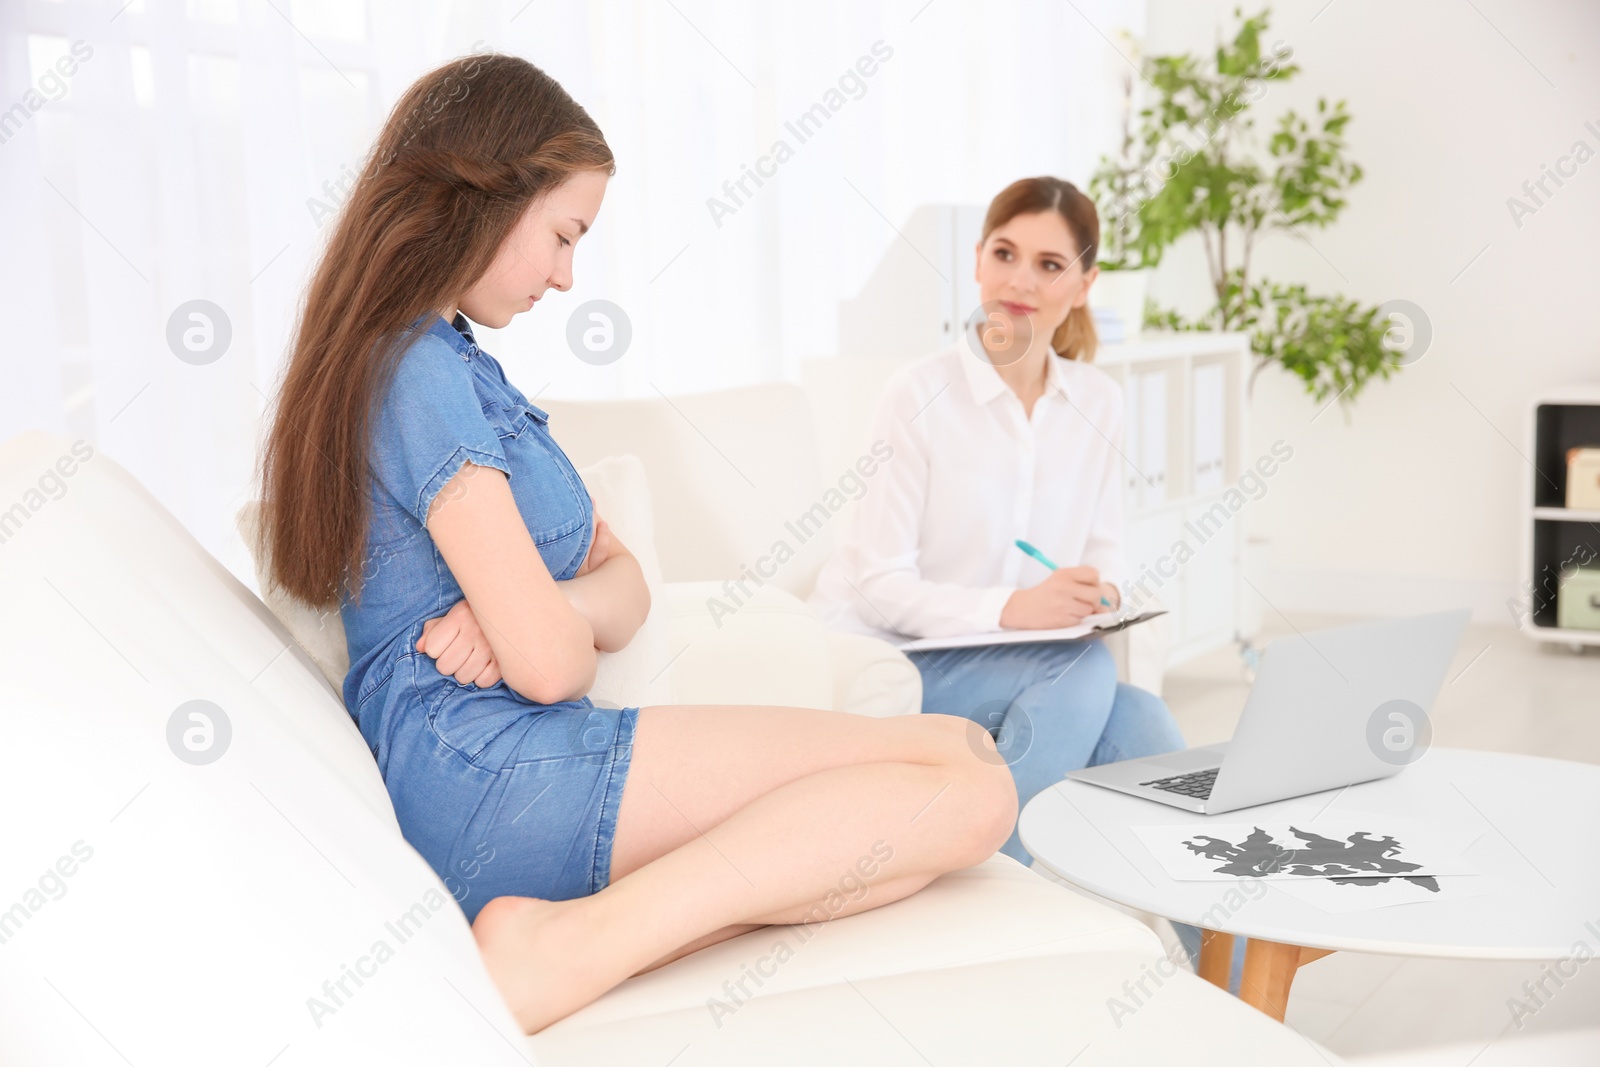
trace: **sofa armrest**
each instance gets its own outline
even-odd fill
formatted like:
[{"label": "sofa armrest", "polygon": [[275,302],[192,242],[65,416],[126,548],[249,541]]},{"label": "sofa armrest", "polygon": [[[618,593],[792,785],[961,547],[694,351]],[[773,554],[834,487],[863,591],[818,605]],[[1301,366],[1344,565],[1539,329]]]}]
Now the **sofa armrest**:
[{"label": "sofa armrest", "polygon": [[866,635],[830,630],[826,636],[833,681],[833,707],[837,710],[874,717],[920,713],[922,699],[922,680],[920,672],[907,656],[886,642]]},{"label": "sofa armrest", "polygon": [[684,704],[760,704],[831,709],[875,717],[918,713],[921,705],[921,675],[907,657],[888,644],[872,637],[829,630],[800,599],[772,585],[753,590],[753,595],[732,597],[721,582],[666,582],[659,607],[665,626],[670,657],[669,678],[673,702]]},{"label": "sofa armrest", "polygon": [[771,585],[751,590],[752,595],[732,597],[721,582],[708,581],[664,583],[661,607],[670,657],[668,670],[674,704],[757,704],[831,709],[834,701],[834,687],[826,628],[798,598]]}]

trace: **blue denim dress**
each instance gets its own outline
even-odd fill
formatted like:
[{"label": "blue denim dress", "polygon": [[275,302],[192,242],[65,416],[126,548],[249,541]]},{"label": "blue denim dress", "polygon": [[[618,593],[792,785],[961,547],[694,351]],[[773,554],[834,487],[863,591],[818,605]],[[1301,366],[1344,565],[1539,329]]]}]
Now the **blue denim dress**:
[{"label": "blue denim dress", "polygon": [[553,578],[570,579],[586,557],[594,531],[592,502],[575,469],[548,432],[548,416],[508,381],[498,361],[478,347],[466,318],[458,314],[452,324],[431,313],[426,330],[408,347],[374,415],[371,443],[371,513],[359,605],[345,583],[341,607],[351,666],[343,684],[343,699],[377,761],[405,837],[438,872],[471,921],[488,900],[503,894],[565,900],[598,892],[609,883],[611,851],[620,799],[629,767],[638,708],[598,708],[586,697],[549,706],[528,700],[501,681],[487,688],[459,683],[414,648],[426,620],[443,615],[464,595],[424,525],[433,498],[466,461],[504,471],[523,519]]}]

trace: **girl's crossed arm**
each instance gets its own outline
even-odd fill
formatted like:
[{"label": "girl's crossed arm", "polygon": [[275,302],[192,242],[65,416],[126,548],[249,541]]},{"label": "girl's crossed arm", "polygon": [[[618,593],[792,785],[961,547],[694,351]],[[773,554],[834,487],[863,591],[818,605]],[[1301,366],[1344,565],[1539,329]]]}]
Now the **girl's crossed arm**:
[{"label": "girl's crossed arm", "polygon": [[[594,534],[587,557],[572,579],[555,583],[574,609],[591,624],[595,648],[600,651],[616,651],[626,646],[648,615],[650,600],[639,563],[596,512]],[[462,598],[443,616],[427,620],[415,648],[433,657],[441,674],[454,675],[459,683],[488,688],[502,679],[499,663],[468,601]]]}]

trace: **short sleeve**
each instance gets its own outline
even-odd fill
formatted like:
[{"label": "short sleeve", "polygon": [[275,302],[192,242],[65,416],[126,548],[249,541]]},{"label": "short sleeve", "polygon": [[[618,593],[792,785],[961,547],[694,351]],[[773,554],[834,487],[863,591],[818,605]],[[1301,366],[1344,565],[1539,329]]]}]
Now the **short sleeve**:
[{"label": "short sleeve", "polygon": [[470,366],[449,346],[425,336],[407,350],[400,360],[387,393],[378,408],[372,434],[372,466],[377,483],[425,528],[429,506],[441,488],[457,473],[466,461],[511,473],[497,433],[483,413]]}]

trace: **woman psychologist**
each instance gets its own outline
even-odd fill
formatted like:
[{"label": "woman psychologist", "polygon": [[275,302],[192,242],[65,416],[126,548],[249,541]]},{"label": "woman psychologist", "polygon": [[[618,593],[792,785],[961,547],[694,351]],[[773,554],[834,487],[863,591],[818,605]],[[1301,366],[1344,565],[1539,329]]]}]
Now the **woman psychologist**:
[{"label": "woman psychologist", "polygon": [[[1091,364],[1097,340],[1086,296],[1097,275],[1098,217],[1093,203],[1071,183],[1050,177],[1020,179],[1002,191],[988,208],[975,256],[982,307],[953,346],[914,361],[894,374],[879,401],[871,437],[892,447],[809,600],[828,625],[891,639],[1071,627],[1090,614],[1119,608],[1123,594],[1121,468],[1122,394],[1115,380]],[[1118,681],[1113,657],[1099,638],[1066,641],[995,644],[912,653],[924,680],[922,712],[966,717],[989,729],[1013,774],[1020,806],[1075,768],[1180,749],[1185,742],[1160,698]],[[1032,864],[1014,828],[1002,851],[1026,865]],[[1028,541],[1059,566],[1055,571],[1018,550],[1017,539]]]}]

